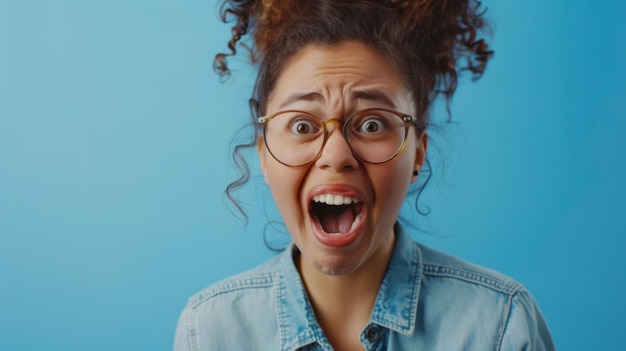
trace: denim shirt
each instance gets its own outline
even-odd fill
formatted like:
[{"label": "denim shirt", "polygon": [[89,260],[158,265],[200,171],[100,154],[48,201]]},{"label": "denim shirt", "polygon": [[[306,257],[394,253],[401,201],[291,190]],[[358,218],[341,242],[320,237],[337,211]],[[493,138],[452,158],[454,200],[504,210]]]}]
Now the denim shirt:
[{"label": "denim shirt", "polygon": [[[532,296],[522,285],[499,273],[461,260],[418,244],[397,226],[395,248],[379,290],[369,322],[359,334],[364,350],[446,350],[555,350],[546,324]],[[201,350],[240,351],[245,350],[300,351],[333,350],[316,319],[305,289],[293,260],[293,253],[296,249],[292,243],[286,251],[254,269],[211,286],[192,297],[180,316],[174,343],[174,351]]]}]

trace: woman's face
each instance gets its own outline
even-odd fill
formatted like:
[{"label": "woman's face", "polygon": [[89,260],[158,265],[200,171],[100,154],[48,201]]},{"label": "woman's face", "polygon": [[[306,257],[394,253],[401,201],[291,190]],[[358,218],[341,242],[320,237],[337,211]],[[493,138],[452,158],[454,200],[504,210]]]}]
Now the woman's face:
[{"label": "woman's face", "polygon": [[[261,167],[286,226],[301,254],[300,265],[306,265],[326,274],[342,275],[385,265],[391,254],[394,241],[393,228],[410,183],[416,179],[412,172],[421,168],[424,159],[427,140],[425,133],[418,137],[414,127],[409,130],[406,148],[390,161],[380,164],[364,163],[354,156],[342,133],[340,125],[332,123],[328,125],[328,139],[319,158],[303,167],[287,167],[274,159],[260,139],[258,145]],[[305,46],[286,63],[268,100],[267,115],[284,110],[301,110],[309,112],[326,121],[332,119],[344,120],[355,112],[370,108],[383,108],[411,114],[415,111],[411,96],[396,71],[381,54],[361,42],[347,42],[331,46]],[[333,201],[348,198],[354,203],[340,206],[320,204],[320,197]]]}]

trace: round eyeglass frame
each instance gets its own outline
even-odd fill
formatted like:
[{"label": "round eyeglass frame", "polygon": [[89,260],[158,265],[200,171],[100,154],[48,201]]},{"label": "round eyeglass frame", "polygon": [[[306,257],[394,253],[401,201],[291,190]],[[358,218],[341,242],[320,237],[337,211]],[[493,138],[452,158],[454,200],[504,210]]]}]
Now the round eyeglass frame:
[{"label": "round eyeglass frame", "polygon": [[[346,119],[342,121],[338,119],[330,119],[325,122],[312,113],[300,110],[282,110],[272,114],[258,117],[257,120],[258,124],[262,126],[264,143],[268,151],[277,162],[289,167],[303,167],[318,159],[321,155],[329,136],[327,125],[329,124],[336,123],[341,125],[342,134],[353,155],[361,161],[371,164],[380,164],[388,162],[395,158],[399,153],[403,151],[406,146],[406,142],[410,125],[414,125],[421,132],[423,129],[415,119],[414,117],[397,111],[383,108],[372,108],[368,109],[360,110],[351,115]],[[281,161],[274,153],[267,143],[266,130],[269,123],[273,118],[281,114],[294,112],[306,114],[318,120],[322,126],[323,132],[323,140],[319,150],[311,159],[301,164],[293,165]],[[403,141],[393,155],[382,161],[374,162],[366,160],[355,151],[349,140],[348,131],[349,121],[355,117],[373,111],[384,111],[398,116],[404,123],[405,129]]]}]

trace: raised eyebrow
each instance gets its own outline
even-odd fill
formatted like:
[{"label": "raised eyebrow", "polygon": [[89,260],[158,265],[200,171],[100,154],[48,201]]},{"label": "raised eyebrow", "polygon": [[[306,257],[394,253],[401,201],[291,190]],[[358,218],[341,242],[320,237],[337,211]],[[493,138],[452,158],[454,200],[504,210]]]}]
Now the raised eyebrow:
[{"label": "raised eyebrow", "polygon": [[279,105],[279,109],[283,109],[289,105],[296,102],[301,101],[324,101],[324,97],[320,94],[315,92],[305,93],[301,93],[297,92],[290,95]]},{"label": "raised eyebrow", "polygon": [[391,98],[381,91],[377,90],[373,90],[365,91],[360,90],[352,92],[352,98],[356,100],[365,100],[377,102],[381,103],[393,109],[397,108],[395,104]]}]

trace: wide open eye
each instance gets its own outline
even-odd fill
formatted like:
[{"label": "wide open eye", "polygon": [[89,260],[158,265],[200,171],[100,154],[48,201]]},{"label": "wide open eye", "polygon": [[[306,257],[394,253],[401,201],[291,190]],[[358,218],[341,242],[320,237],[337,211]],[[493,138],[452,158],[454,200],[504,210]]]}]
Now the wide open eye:
[{"label": "wide open eye", "polygon": [[373,137],[381,137],[390,131],[391,126],[394,116],[389,114],[384,111],[368,111],[368,112],[355,116],[349,124],[353,125],[349,128],[360,137],[364,137],[368,138]]},{"label": "wide open eye", "polygon": [[316,124],[311,118],[303,117],[299,117],[293,120],[290,124],[290,129],[293,134],[298,135],[308,135],[318,133],[319,129]]},{"label": "wide open eye", "polygon": [[366,134],[382,132],[385,127],[385,123],[383,119],[379,117],[374,116],[363,119],[358,127],[358,131],[361,133],[368,133]]}]

